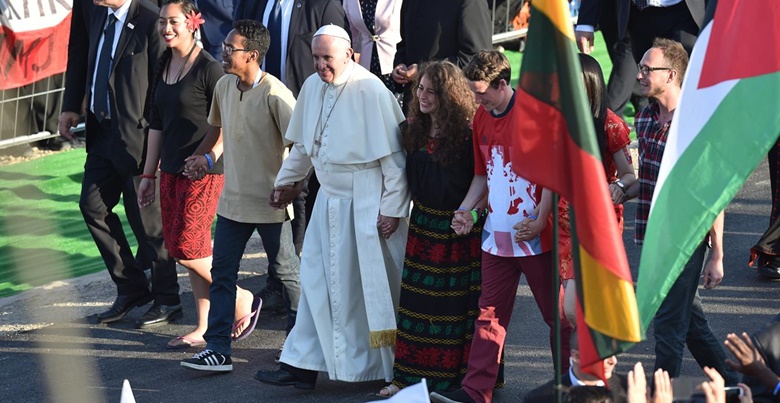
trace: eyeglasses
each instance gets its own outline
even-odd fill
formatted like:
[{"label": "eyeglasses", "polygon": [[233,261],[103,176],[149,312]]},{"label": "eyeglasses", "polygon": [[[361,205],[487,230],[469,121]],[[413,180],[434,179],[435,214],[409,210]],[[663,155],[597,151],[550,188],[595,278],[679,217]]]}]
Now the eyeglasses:
[{"label": "eyeglasses", "polygon": [[637,67],[639,72],[643,75],[648,75],[650,72],[655,71],[669,71],[673,70],[672,68],[668,67],[654,67],[646,66],[638,64]]},{"label": "eyeglasses", "polygon": [[238,51],[242,51],[247,52],[253,50],[247,49],[242,49],[234,48],[231,46],[223,42],[221,45],[223,53],[228,56],[231,56],[233,52]]}]

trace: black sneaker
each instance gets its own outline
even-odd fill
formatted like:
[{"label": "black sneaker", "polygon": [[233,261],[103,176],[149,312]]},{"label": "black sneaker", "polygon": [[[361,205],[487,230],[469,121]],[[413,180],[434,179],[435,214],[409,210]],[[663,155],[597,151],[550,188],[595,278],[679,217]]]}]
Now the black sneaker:
[{"label": "black sneaker", "polygon": [[206,349],[190,358],[183,361],[181,361],[181,366],[190,369],[203,371],[220,372],[229,372],[233,370],[231,357],[229,355],[225,355]]},{"label": "black sneaker", "polygon": [[476,403],[462,388],[457,390],[442,392],[431,392],[430,395],[431,402],[444,403]]},{"label": "black sneaker", "polygon": [[265,287],[256,295],[263,299],[263,304],[261,308],[261,312],[272,313],[279,315],[285,314],[287,312],[285,304],[282,296],[282,292],[278,290],[274,290],[267,287]]}]

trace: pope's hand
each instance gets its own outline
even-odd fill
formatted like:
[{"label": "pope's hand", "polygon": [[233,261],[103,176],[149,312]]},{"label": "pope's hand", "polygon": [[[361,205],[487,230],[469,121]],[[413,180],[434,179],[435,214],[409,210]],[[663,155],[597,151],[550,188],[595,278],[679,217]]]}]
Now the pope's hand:
[{"label": "pope's hand", "polygon": [[300,194],[302,187],[302,181],[295,183],[296,184],[279,186],[275,187],[269,198],[269,205],[276,209],[282,209],[286,208],[288,204]]},{"label": "pope's hand", "polygon": [[389,239],[391,235],[395,232],[398,227],[400,219],[396,217],[390,217],[384,216],[380,214],[377,221],[377,227],[379,231],[381,236],[386,239]]}]

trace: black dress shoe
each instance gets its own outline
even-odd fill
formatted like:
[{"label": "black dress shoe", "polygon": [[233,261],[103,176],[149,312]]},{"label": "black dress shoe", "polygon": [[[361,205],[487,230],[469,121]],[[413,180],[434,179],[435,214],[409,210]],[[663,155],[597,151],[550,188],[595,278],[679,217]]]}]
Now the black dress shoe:
[{"label": "black dress shoe", "polygon": [[182,308],[180,304],[174,305],[168,305],[154,304],[144,315],[135,322],[137,328],[141,329],[170,323],[170,322],[183,316]]},{"label": "black dress shoe", "polygon": [[123,318],[131,309],[145,305],[153,300],[153,295],[149,292],[137,295],[118,295],[110,309],[101,313],[97,317],[98,323],[109,323],[117,321]]},{"label": "black dress shoe", "polygon": [[766,280],[771,281],[780,281],[780,268],[770,265],[759,266],[758,272],[761,277]]},{"label": "black dress shoe", "polygon": [[278,315],[286,314],[287,310],[285,304],[281,291],[271,289],[266,287],[257,294],[257,296],[263,299],[263,304],[261,307],[261,312],[268,313],[272,313]]},{"label": "black dress shoe", "polygon": [[309,382],[302,380],[286,370],[282,369],[274,371],[258,371],[255,376],[255,379],[264,383],[279,386],[293,386],[298,389],[313,390],[315,386],[316,379]]}]

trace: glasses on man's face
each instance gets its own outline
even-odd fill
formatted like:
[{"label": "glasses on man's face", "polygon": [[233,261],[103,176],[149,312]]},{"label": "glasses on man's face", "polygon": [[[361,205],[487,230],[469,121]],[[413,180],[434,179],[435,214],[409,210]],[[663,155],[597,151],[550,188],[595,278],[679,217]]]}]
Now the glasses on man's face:
[{"label": "glasses on man's face", "polygon": [[651,72],[654,71],[669,71],[673,70],[672,68],[668,67],[654,67],[638,64],[637,66],[639,73],[646,76],[647,75]]},{"label": "glasses on man's face", "polygon": [[231,56],[233,52],[238,51],[242,51],[246,52],[252,50],[234,48],[231,46],[223,42],[221,45],[223,54],[227,56]]}]

